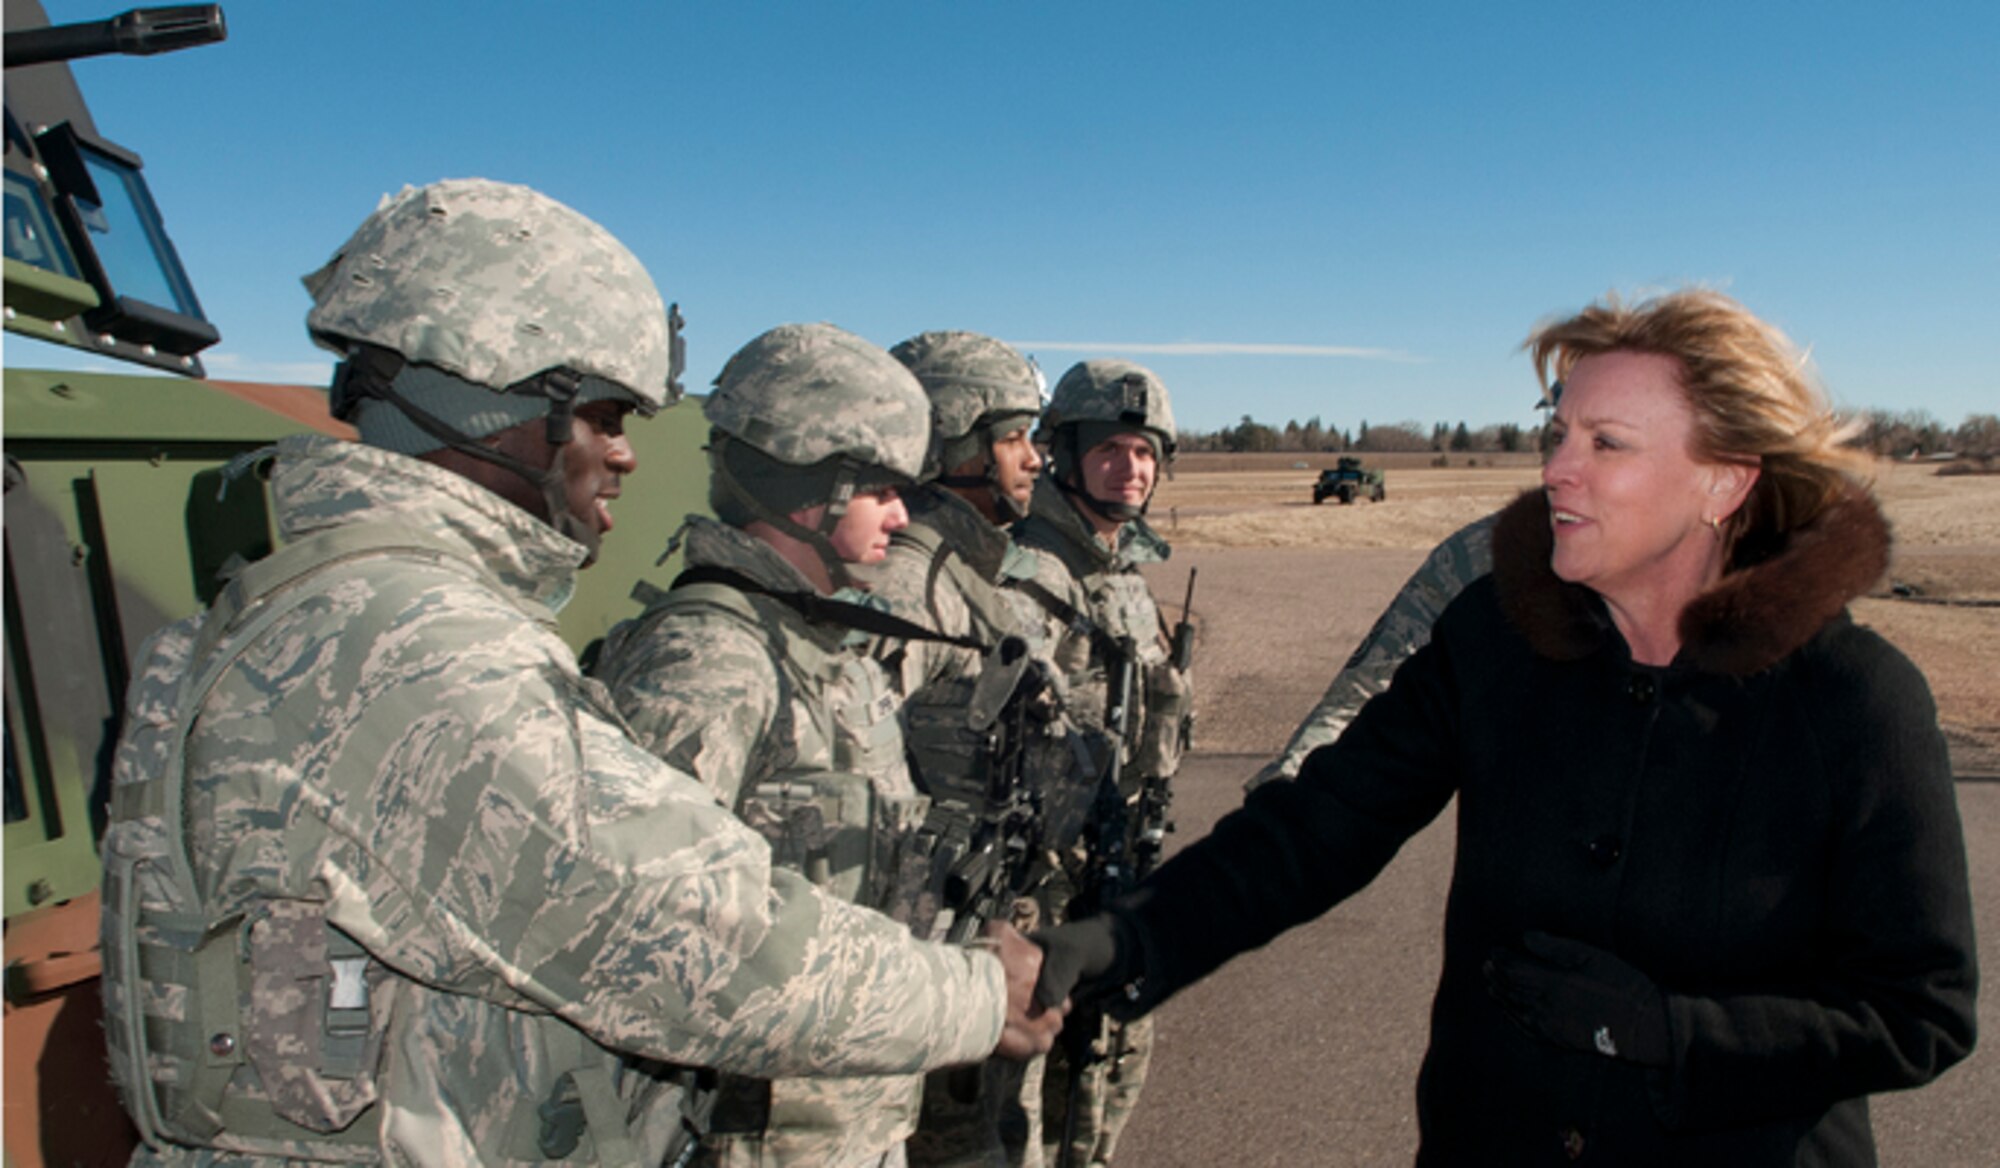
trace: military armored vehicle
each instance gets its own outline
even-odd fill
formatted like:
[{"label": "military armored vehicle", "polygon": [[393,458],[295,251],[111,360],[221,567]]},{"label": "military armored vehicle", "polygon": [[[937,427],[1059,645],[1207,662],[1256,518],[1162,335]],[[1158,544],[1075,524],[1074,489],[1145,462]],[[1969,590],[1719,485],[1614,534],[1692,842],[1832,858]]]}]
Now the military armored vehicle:
[{"label": "military armored vehicle", "polygon": [[[109,771],[131,656],[152,631],[205,605],[231,563],[267,555],[275,541],[267,495],[254,475],[223,485],[230,460],[303,430],[352,435],[327,415],[325,388],[207,381],[200,355],[221,338],[202,306],[146,183],[140,155],[102,136],[65,62],[100,53],[143,55],[224,40],[224,18],[218,5],[136,10],[105,21],[53,27],[35,0],[5,4],[5,730],[5,1147],[8,1166],[122,1163],[136,1140],[108,1083],[98,1001],[98,850]],[[672,567],[652,564],[682,512],[702,509],[706,483],[701,412],[683,407],[630,430],[645,486],[618,504],[619,530],[562,615],[564,636],[579,648],[637,609],[626,595],[640,575],[671,579]],[[32,368],[76,349],[147,369],[148,374],[86,373]],[[230,48],[207,50],[224,69]]]},{"label": "military armored vehicle", "polygon": [[1380,468],[1364,468],[1361,458],[1350,456],[1340,456],[1335,467],[1322,471],[1312,488],[1313,502],[1316,506],[1329,497],[1336,498],[1343,505],[1350,504],[1357,498],[1366,498],[1377,503],[1386,499],[1385,474]]}]

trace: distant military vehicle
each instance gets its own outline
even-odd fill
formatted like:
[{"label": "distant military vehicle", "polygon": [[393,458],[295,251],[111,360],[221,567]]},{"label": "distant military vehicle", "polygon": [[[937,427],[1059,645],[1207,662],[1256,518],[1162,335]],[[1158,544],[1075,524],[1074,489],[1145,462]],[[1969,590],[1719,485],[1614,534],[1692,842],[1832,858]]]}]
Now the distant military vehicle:
[{"label": "distant military vehicle", "polygon": [[1364,497],[1377,503],[1386,499],[1385,474],[1380,468],[1364,468],[1361,458],[1341,455],[1335,468],[1323,470],[1313,486],[1313,502],[1316,506],[1329,497],[1336,498],[1344,505]]},{"label": "distant military vehicle", "polygon": [[[352,432],[327,416],[325,391],[310,387],[206,381],[199,355],[221,338],[203,311],[145,181],[140,156],[100,135],[66,61],[104,53],[142,55],[223,40],[224,20],[216,4],[135,10],[110,20],[52,27],[36,0],[5,3],[5,580],[5,1149],[8,1168],[123,1162],[135,1140],[108,1082],[98,999],[98,841],[130,661],[141,642],[161,625],[196,611],[214,595],[227,565],[268,554],[275,542],[267,496],[254,474],[222,488],[228,462],[286,435],[313,430],[344,436]],[[700,410],[679,408],[629,431],[646,478],[618,504],[619,531],[561,616],[564,636],[578,648],[636,609],[626,595],[638,576],[672,577],[652,564],[681,512],[701,509],[707,484]],[[43,342],[109,357],[172,376],[64,372],[31,368]]]}]

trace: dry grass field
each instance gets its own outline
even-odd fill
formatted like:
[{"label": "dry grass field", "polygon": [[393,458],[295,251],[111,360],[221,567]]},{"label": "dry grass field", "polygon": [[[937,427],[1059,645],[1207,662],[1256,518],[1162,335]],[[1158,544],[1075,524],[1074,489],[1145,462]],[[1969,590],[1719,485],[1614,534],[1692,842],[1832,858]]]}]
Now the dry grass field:
[{"label": "dry grass field", "polygon": [[[1877,629],[1912,657],[1930,678],[1953,749],[1991,773],[2000,772],[2000,525],[2000,475],[1940,476],[1932,464],[1882,463],[1876,483],[1897,540],[1890,575],[1876,592],[1854,605],[1856,619]],[[1386,469],[1386,502],[1313,505],[1310,490],[1319,466],[1331,464],[1331,456],[1197,454],[1183,457],[1153,503],[1152,518],[1181,553],[1200,552],[1204,560],[1257,549],[1403,549],[1419,553],[1538,482],[1537,459],[1530,455],[1455,456],[1448,467],[1435,467],[1431,455],[1370,456],[1369,463]],[[1196,600],[1197,615],[1231,603],[1227,596],[1208,594]],[[1274,652],[1282,645],[1244,644],[1247,653]],[[1162,600],[1179,600],[1168,587],[1158,587]]]}]

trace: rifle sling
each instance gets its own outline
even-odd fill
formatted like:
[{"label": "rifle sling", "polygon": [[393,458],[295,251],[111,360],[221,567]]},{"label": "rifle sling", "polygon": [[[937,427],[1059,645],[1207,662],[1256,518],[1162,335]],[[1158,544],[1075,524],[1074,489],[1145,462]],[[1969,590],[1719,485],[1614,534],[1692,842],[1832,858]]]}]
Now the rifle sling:
[{"label": "rifle sling", "polygon": [[676,589],[685,584],[716,583],[746,593],[766,596],[796,610],[809,622],[834,625],[892,639],[929,641],[950,644],[983,653],[990,647],[978,639],[941,633],[895,615],[865,606],[805,592],[772,590],[738,571],[715,565],[698,565],[686,569],[677,576],[670,587]]},{"label": "rifle sling", "polygon": [[1107,661],[1113,660],[1119,651],[1118,643],[1095,622],[1037,580],[1021,579],[1014,584],[1072,630],[1086,636],[1102,658]]}]

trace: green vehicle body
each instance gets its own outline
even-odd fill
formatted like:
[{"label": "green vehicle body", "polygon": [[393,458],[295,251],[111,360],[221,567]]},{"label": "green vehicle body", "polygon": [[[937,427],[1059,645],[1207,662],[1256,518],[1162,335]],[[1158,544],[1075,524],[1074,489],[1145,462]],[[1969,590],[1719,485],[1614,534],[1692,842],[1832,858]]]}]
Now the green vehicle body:
[{"label": "green vehicle body", "polygon": [[[5,905],[7,917],[96,888],[95,838],[86,810],[90,792],[108,767],[128,661],[152,630],[205,606],[232,556],[251,561],[269,553],[275,540],[265,488],[254,474],[223,485],[229,460],[310,428],[338,434],[346,429],[323,415],[325,395],[308,387],[234,386],[235,392],[195,379],[9,368],[5,371],[7,791]],[[653,566],[683,512],[701,509],[706,494],[705,425],[697,405],[682,404],[628,430],[642,469],[615,508],[619,526],[560,618],[565,637],[580,650],[637,609],[628,592],[638,579],[671,580],[672,565]],[[279,411],[321,410],[316,426]]]},{"label": "green vehicle body", "polygon": [[1316,506],[1328,498],[1336,498],[1343,505],[1352,503],[1358,498],[1365,498],[1375,502],[1385,501],[1386,495],[1385,475],[1381,469],[1364,467],[1360,458],[1351,456],[1341,456],[1337,461],[1336,467],[1322,471],[1312,488],[1313,502]]},{"label": "green vehicle body", "polygon": [[[15,46],[48,20],[33,0],[8,0],[8,74],[5,438],[5,678],[6,1156],[9,1167],[116,1160],[132,1143],[107,1082],[96,1016],[96,901],[103,802],[130,660],[147,635],[205,606],[230,561],[267,555],[276,541],[267,491],[258,475],[225,476],[231,462],[286,435],[309,431],[352,436],[326,413],[325,388],[206,381],[198,354],[217,339],[183,275],[184,293],[145,301],[79,253],[91,245],[64,201],[78,197],[64,151],[117,163],[166,277],[142,272],[142,289],[172,288],[179,268],[162,216],[144,191],[138,156],[100,137],[63,59],[17,66]],[[628,430],[640,467],[616,506],[618,526],[559,619],[566,639],[580,651],[637,608],[629,592],[642,577],[664,586],[678,567],[656,563],[685,512],[706,510],[706,423],[697,402],[686,402]],[[152,373],[84,373],[32,368],[51,343],[150,368]],[[113,211],[112,231],[135,226]]]}]

